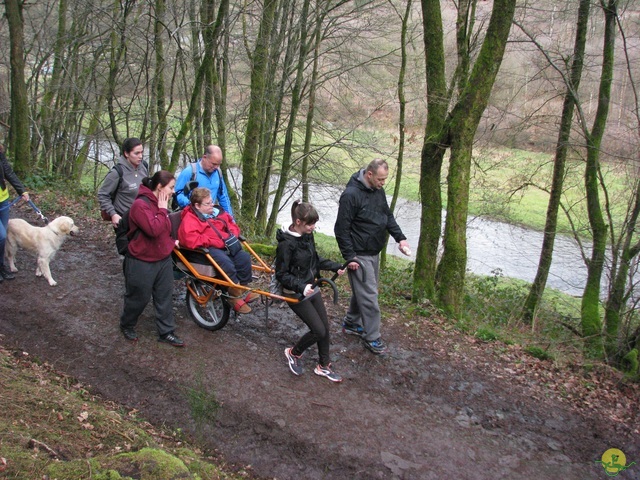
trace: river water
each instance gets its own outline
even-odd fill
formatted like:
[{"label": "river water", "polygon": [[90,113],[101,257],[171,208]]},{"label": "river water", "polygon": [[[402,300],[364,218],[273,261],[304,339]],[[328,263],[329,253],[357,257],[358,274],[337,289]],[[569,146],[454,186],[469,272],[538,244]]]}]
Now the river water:
[{"label": "river water", "polygon": [[[530,282],[534,280],[543,239],[542,233],[528,229],[479,217],[470,217],[467,226],[468,271],[482,275],[500,274]],[[547,284],[550,287],[574,296],[581,296],[586,278],[586,267],[580,255],[578,245],[572,238],[557,235],[555,243],[553,260]],[[314,185],[310,190],[310,202],[315,205],[320,215],[316,230],[321,233],[332,236],[338,208],[338,202],[342,188],[328,186]],[[400,199],[396,208],[396,218],[410,244],[414,258],[418,243],[420,223],[420,207],[418,203]],[[290,221],[290,207],[293,199],[301,197],[301,192],[298,197],[293,197],[280,212],[278,216],[278,223],[289,225]],[[397,244],[391,239],[387,250],[389,254],[405,258],[399,251]]]},{"label": "river water", "polygon": [[[481,217],[469,217],[467,231],[468,271],[481,275],[493,275],[497,274],[532,282],[536,273],[543,237],[540,232]],[[577,244],[572,238],[558,235],[555,242],[553,260],[547,284],[550,287],[574,296],[581,296],[586,279],[586,268]],[[338,201],[343,188],[327,185],[311,185],[310,190],[310,200],[316,207],[320,215],[320,220],[317,225],[317,232],[332,236],[338,208]],[[409,242],[414,259],[418,243],[420,223],[420,207],[418,203],[399,199],[395,215],[398,222]],[[290,206],[294,199],[301,197],[301,192],[295,184],[290,184],[286,196],[290,199],[280,211],[276,220],[281,225],[290,223]],[[234,168],[229,171],[232,184],[228,186],[240,192],[241,172]],[[399,251],[397,244],[391,239],[387,250],[389,254],[405,258]],[[277,186],[277,176],[271,180],[272,190]],[[110,155],[104,162],[108,164],[112,162]],[[607,282],[603,281],[603,292]]]}]

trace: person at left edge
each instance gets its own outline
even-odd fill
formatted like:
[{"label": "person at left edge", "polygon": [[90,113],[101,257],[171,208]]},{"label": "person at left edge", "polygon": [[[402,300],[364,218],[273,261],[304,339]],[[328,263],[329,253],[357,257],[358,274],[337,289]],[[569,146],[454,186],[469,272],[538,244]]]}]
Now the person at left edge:
[{"label": "person at left edge", "polygon": [[131,206],[137,196],[139,187],[143,179],[149,175],[147,164],[143,160],[143,153],[144,149],[141,141],[137,138],[128,138],[123,141],[121,149],[121,155],[118,160],[123,172],[122,181],[117,170],[112,168],[105,177],[97,195],[101,209],[106,211],[111,218],[112,226],[116,228],[122,216]]},{"label": "person at left edge", "polygon": [[126,340],[135,342],[138,338],[135,329],[139,317],[152,297],[155,310],[155,320],[159,341],[178,347],[183,347],[184,343],[174,332],[176,327],[172,304],[174,279],[171,253],[178,242],[171,237],[171,222],[169,218],[168,203],[174,191],[175,179],[170,172],[163,170],[157,172],[151,177],[144,178],[139,188],[139,193],[130,210],[129,221],[131,234],[128,246],[128,253],[125,257],[123,267],[125,279],[125,290],[123,311],[120,320],[120,328]]},{"label": "person at left edge", "polygon": [[[196,174],[195,179],[198,183],[198,187],[204,188],[208,188],[215,203],[219,204],[229,215],[233,216],[233,212],[230,199],[227,188],[221,173],[220,168],[223,159],[222,150],[217,145],[210,145],[206,147],[204,155],[196,164]],[[182,170],[178,176],[175,189],[177,202],[181,209],[191,204],[189,195],[185,195],[184,189],[192,177],[193,172],[191,166],[189,165]]]},{"label": "person at left edge", "polygon": [[16,191],[25,201],[29,201],[29,194],[9,164],[4,152],[4,147],[0,144],[0,283],[4,280],[11,280],[15,278],[14,274],[9,271],[4,265],[4,253],[7,234],[7,227],[9,219],[9,208],[10,210],[9,192],[7,186],[7,181],[13,186]]}]

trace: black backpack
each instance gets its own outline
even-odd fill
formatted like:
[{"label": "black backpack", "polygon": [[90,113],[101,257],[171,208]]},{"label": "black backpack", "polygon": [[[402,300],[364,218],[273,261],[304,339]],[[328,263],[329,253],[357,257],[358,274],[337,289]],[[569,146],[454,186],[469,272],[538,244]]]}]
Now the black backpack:
[{"label": "black backpack", "polygon": [[[129,232],[130,228],[129,215],[130,217],[130,208],[122,216],[120,221],[115,229],[115,241],[117,250],[120,255],[128,255],[128,245],[130,241],[137,237],[140,231],[137,227],[133,232]],[[150,201],[147,197],[141,196],[142,199],[149,203]]]}]

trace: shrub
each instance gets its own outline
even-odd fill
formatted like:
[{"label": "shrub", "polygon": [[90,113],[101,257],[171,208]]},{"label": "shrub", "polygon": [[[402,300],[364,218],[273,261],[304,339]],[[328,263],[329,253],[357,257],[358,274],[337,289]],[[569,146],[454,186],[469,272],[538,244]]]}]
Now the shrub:
[{"label": "shrub", "polygon": [[553,355],[549,354],[546,350],[536,346],[525,346],[524,351],[532,356],[541,360],[552,360],[554,359]]}]

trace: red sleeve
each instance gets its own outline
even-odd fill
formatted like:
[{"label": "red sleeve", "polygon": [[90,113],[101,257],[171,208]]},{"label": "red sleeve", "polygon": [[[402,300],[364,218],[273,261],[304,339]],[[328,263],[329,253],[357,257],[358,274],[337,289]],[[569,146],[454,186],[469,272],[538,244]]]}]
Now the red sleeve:
[{"label": "red sleeve", "polygon": [[130,212],[130,222],[138,226],[148,237],[155,238],[171,233],[171,224],[168,215],[167,209],[158,209],[156,205],[151,205],[149,201],[137,198],[132,205]]},{"label": "red sleeve", "polygon": [[224,248],[224,243],[215,233],[211,227],[205,222],[200,221],[193,213],[189,211],[183,216],[178,232],[178,238],[181,246],[187,248],[193,249],[201,247],[205,247]]}]

